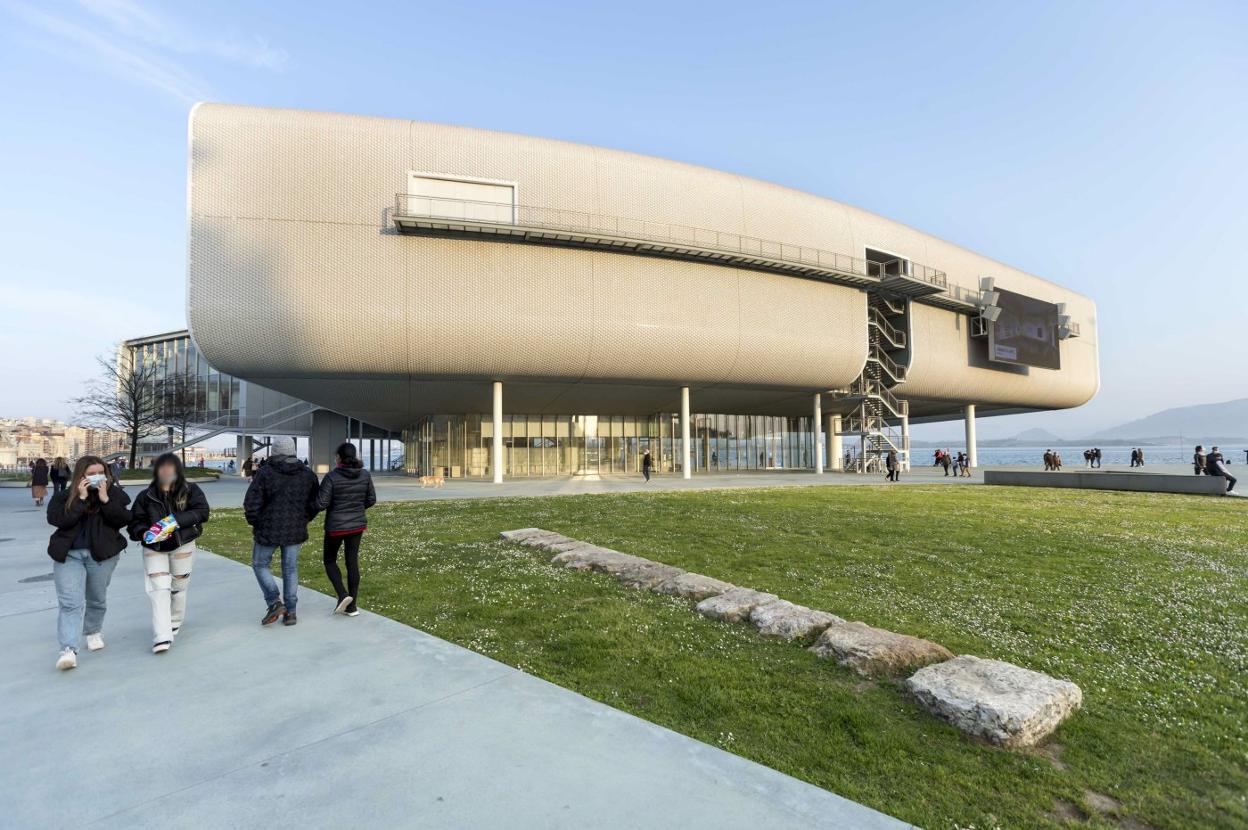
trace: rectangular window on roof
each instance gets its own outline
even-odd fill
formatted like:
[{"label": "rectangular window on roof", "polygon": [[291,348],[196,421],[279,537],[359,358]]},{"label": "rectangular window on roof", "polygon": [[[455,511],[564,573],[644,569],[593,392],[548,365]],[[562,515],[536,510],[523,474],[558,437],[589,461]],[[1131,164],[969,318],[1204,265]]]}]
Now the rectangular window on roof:
[{"label": "rectangular window on roof", "polygon": [[515,223],[515,184],[414,172],[408,172],[407,211],[409,215],[460,219],[511,224]]}]

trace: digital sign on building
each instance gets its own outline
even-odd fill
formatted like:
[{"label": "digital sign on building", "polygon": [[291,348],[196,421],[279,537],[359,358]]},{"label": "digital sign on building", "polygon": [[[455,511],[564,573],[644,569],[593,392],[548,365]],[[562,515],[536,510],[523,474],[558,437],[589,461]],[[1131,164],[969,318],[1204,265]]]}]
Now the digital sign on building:
[{"label": "digital sign on building", "polygon": [[994,361],[1056,370],[1060,368],[1060,352],[1058,334],[1058,305],[997,288],[998,297],[997,304],[1001,310],[998,319],[989,326],[989,358]]}]

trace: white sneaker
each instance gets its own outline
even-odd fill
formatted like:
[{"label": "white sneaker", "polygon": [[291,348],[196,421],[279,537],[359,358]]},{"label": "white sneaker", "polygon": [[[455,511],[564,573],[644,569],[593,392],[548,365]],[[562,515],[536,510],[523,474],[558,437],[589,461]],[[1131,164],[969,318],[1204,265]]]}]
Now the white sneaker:
[{"label": "white sneaker", "polygon": [[106,646],[101,633],[94,633],[86,636],[86,646],[89,651],[97,651],[102,649]]},{"label": "white sneaker", "polygon": [[339,602],[334,610],[334,614],[341,614],[346,613],[353,600],[353,599],[350,595],[346,596]]},{"label": "white sneaker", "polygon": [[153,653],[156,654],[167,652],[170,648],[172,644],[170,641],[162,641],[162,642],[154,644],[152,648]]},{"label": "white sneaker", "polygon": [[76,653],[72,648],[64,648],[61,652],[56,663],[56,669],[63,671],[75,668],[77,664]]}]

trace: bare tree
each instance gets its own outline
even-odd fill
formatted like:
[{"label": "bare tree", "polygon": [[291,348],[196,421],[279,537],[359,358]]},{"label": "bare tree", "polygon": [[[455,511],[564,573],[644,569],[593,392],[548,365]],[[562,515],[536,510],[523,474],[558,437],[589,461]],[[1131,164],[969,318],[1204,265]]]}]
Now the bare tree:
[{"label": "bare tree", "polygon": [[178,443],[183,445],[180,449],[183,465],[186,461],[186,444],[189,430],[199,413],[197,396],[198,388],[193,376],[186,372],[179,372],[159,382],[157,407],[163,423],[174,431],[178,436]]},{"label": "bare tree", "polygon": [[106,428],[125,433],[129,442],[129,466],[132,470],[137,463],[138,446],[141,439],[163,423],[157,403],[156,368],[153,364],[143,363],[136,366],[130,351],[123,348],[113,360],[103,355],[95,357],[101,373],[87,384],[87,393],[70,401],[76,408],[85,425]]}]

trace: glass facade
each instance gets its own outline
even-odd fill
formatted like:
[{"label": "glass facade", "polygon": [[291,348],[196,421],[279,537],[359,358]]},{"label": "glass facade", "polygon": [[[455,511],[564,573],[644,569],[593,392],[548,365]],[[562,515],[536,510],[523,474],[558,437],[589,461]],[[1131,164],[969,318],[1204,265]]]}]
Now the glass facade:
[{"label": "glass facade", "polygon": [[[640,473],[643,453],[650,451],[655,472],[681,472],[679,414],[664,413],[647,416],[565,415],[505,415],[503,419],[503,475],[521,477],[630,473]],[[812,469],[814,465],[814,439],[810,417],[797,417],[696,414],[691,416],[691,467],[693,471],[724,472],[755,470]],[[491,478],[492,418],[488,415],[429,416],[404,432],[406,472],[417,475],[439,474],[450,478]]]},{"label": "glass facade", "polygon": [[158,411],[169,411],[165,398],[178,393],[177,384],[191,391],[195,401],[195,413],[190,423],[223,426],[238,426],[241,396],[239,379],[219,372],[207,363],[187,334],[167,339],[127,344],[136,368],[148,365],[154,366],[153,381]]}]

